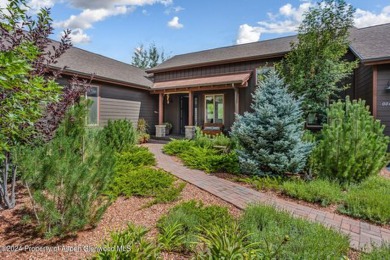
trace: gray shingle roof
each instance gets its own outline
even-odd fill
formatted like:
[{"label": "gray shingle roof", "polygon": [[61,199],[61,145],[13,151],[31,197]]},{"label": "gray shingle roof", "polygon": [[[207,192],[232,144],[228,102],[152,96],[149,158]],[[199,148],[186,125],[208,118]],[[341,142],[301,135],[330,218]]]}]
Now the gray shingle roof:
[{"label": "gray shingle roof", "polygon": [[174,56],[170,59],[151,69],[147,70],[147,72],[156,72],[162,70],[167,70],[180,67],[181,68],[206,65],[215,63],[231,62],[258,58],[279,57],[290,51],[290,42],[296,40],[297,36],[289,36],[280,38],[244,44],[225,47],[207,50]]},{"label": "gray shingle roof", "polygon": [[350,48],[358,57],[363,63],[368,62],[378,61],[385,60],[390,60],[390,23],[385,24],[363,28],[351,31],[351,43]]},{"label": "gray shingle roof", "polygon": [[[145,71],[139,68],[107,57],[74,47],[70,47],[60,58],[55,66],[60,68],[67,66],[66,71],[77,74],[87,74],[85,75],[95,74],[95,79],[109,80],[111,81],[142,88],[149,88],[152,86],[152,82],[146,77],[147,75]],[[54,44],[58,44],[58,42],[54,42]]]},{"label": "gray shingle roof", "polygon": [[[159,65],[146,71],[152,73],[162,71],[201,66],[238,61],[242,60],[259,59],[271,57],[283,57],[290,49],[290,42],[298,40],[296,36],[285,37],[245,44],[219,48],[184,54],[175,56]],[[363,62],[367,62],[373,60],[390,59],[390,23],[381,25],[358,29],[355,28],[351,30],[351,49]]]}]

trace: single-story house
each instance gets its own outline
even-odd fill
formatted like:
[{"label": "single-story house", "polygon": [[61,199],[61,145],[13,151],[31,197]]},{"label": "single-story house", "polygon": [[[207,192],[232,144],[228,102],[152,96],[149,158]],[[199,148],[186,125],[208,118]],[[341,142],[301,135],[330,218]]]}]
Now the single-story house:
[{"label": "single-story house", "polygon": [[[281,60],[291,49],[290,42],[297,40],[296,35],[274,39],[196,52],[175,56],[159,65],[146,71],[154,80],[150,90],[151,94],[158,96],[158,123],[156,127],[156,136],[165,136],[165,121],[173,124],[173,134],[184,135],[189,138],[193,136],[195,126],[203,126],[207,124],[224,125],[225,129],[229,130],[235,119],[235,113],[242,113],[250,110],[251,96],[256,86],[256,69],[267,64],[272,64]],[[359,59],[360,63],[349,81],[351,88],[344,93],[354,99],[360,98],[365,99],[371,110],[372,114],[386,125],[385,133],[390,136],[390,43],[390,24],[384,24],[360,29],[355,28],[351,29],[351,43],[347,57],[353,59]]]},{"label": "single-story house", "polygon": [[90,80],[92,75],[91,89],[87,94],[88,98],[94,101],[91,107],[88,121],[88,125],[104,126],[110,118],[112,120],[119,119],[129,119],[136,127],[139,118],[144,118],[150,127],[151,133],[154,133],[154,125],[156,124],[158,116],[157,111],[158,97],[150,94],[150,89],[152,85],[152,81],[148,78],[145,71],[134,66],[100,55],[74,47],[70,47],[59,59],[55,67],[60,68],[66,67],[62,74],[62,77],[58,80],[60,84],[66,84],[71,77],[76,76],[80,79]]},{"label": "single-story house", "polygon": [[[185,136],[191,138],[194,133],[195,126],[216,125],[223,125],[225,130],[229,130],[235,119],[235,112],[240,114],[250,110],[251,96],[256,86],[256,70],[262,66],[280,61],[291,49],[290,42],[298,40],[296,36],[280,38],[189,53],[175,56],[155,67],[145,71],[128,64],[74,47],[70,48],[59,60],[57,67],[66,66],[63,81],[74,75],[88,80],[93,73],[92,90],[86,95],[95,101],[90,111],[89,124],[103,126],[110,119],[126,118],[136,124],[139,118],[144,118],[150,126],[149,131],[159,137],[166,135],[164,122],[170,122],[173,126],[172,134]],[[351,42],[347,58],[360,60],[359,66],[349,80],[351,87],[342,95],[350,95],[353,99],[361,98],[365,100],[373,115],[386,125],[385,133],[390,136],[390,43],[390,23],[359,29],[355,28],[351,30]]]}]

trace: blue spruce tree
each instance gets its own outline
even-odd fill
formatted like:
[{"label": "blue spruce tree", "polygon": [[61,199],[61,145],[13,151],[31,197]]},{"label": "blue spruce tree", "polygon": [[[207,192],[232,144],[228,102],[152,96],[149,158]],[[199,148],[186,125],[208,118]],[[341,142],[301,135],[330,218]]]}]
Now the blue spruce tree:
[{"label": "blue spruce tree", "polygon": [[263,76],[263,80],[252,95],[253,99],[251,106],[253,112],[245,112],[244,115],[237,115],[237,119],[232,128],[232,134],[239,144],[237,151],[239,158],[241,169],[244,173],[258,175],[282,175],[286,173],[297,173],[303,169],[312,147],[311,143],[306,143],[301,140],[304,133],[301,105],[300,100],[296,100],[288,93],[283,81],[274,70],[271,70]]}]

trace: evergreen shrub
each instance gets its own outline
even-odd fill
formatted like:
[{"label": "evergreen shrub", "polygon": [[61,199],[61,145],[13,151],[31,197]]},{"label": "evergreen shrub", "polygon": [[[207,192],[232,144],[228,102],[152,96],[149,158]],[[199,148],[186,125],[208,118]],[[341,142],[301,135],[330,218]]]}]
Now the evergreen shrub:
[{"label": "evergreen shrub", "polygon": [[113,121],[109,120],[107,124],[101,132],[102,138],[107,146],[113,147],[115,151],[121,152],[131,146],[135,145],[138,141],[137,132],[134,128],[131,122],[125,119],[118,120]]},{"label": "evergreen shrub", "polygon": [[24,150],[19,162],[20,168],[23,173],[24,181],[31,191],[39,229],[48,236],[62,236],[81,229],[87,226],[95,225],[100,219],[110,202],[107,198],[103,196],[103,192],[108,186],[113,175],[114,161],[112,148],[102,145],[101,136],[94,131],[90,131],[84,126],[88,108],[84,105],[79,105],[72,108],[68,112],[64,121],[57,131],[54,139],[41,147]]},{"label": "evergreen shrub", "polygon": [[348,96],[345,101],[339,101],[331,105],[328,111],[328,118],[329,122],[325,124],[321,134],[322,136],[321,140],[313,151],[312,158],[315,171],[321,176],[338,180],[342,183],[359,182],[371,175],[377,175],[382,168],[386,165],[387,160],[386,153],[389,141],[389,137],[384,135],[384,126],[370,114],[369,108],[365,106],[365,101],[359,100],[350,101]]},{"label": "evergreen shrub", "polygon": [[303,170],[312,146],[310,143],[301,141],[304,134],[304,123],[302,119],[302,112],[300,107],[301,101],[295,99],[287,91],[283,82],[275,71],[271,70],[265,75],[263,80],[253,94],[253,102],[251,106],[253,112],[245,112],[244,115],[237,115],[237,119],[232,128],[232,135],[238,144],[237,152],[242,172],[247,174],[258,175],[283,175],[288,172],[293,173],[297,173]]}]

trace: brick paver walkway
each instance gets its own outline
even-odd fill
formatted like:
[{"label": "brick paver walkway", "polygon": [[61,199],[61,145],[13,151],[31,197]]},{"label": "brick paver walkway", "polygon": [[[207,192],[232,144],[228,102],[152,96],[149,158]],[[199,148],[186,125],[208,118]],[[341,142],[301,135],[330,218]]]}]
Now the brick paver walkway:
[{"label": "brick paver walkway", "polygon": [[189,169],[172,157],[161,153],[162,144],[146,144],[150,151],[155,154],[157,161],[157,166],[171,173],[179,178],[196,186],[232,204],[241,209],[245,208],[248,203],[265,203],[287,211],[298,217],[303,217],[316,222],[319,222],[328,227],[331,227],[345,234],[349,235],[350,239],[350,246],[355,249],[362,250],[370,250],[372,243],[377,246],[390,241],[390,230],[361,221],[350,218],[345,216],[327,212],[271,196],[220,178],[207,174],[202,171]]}]

